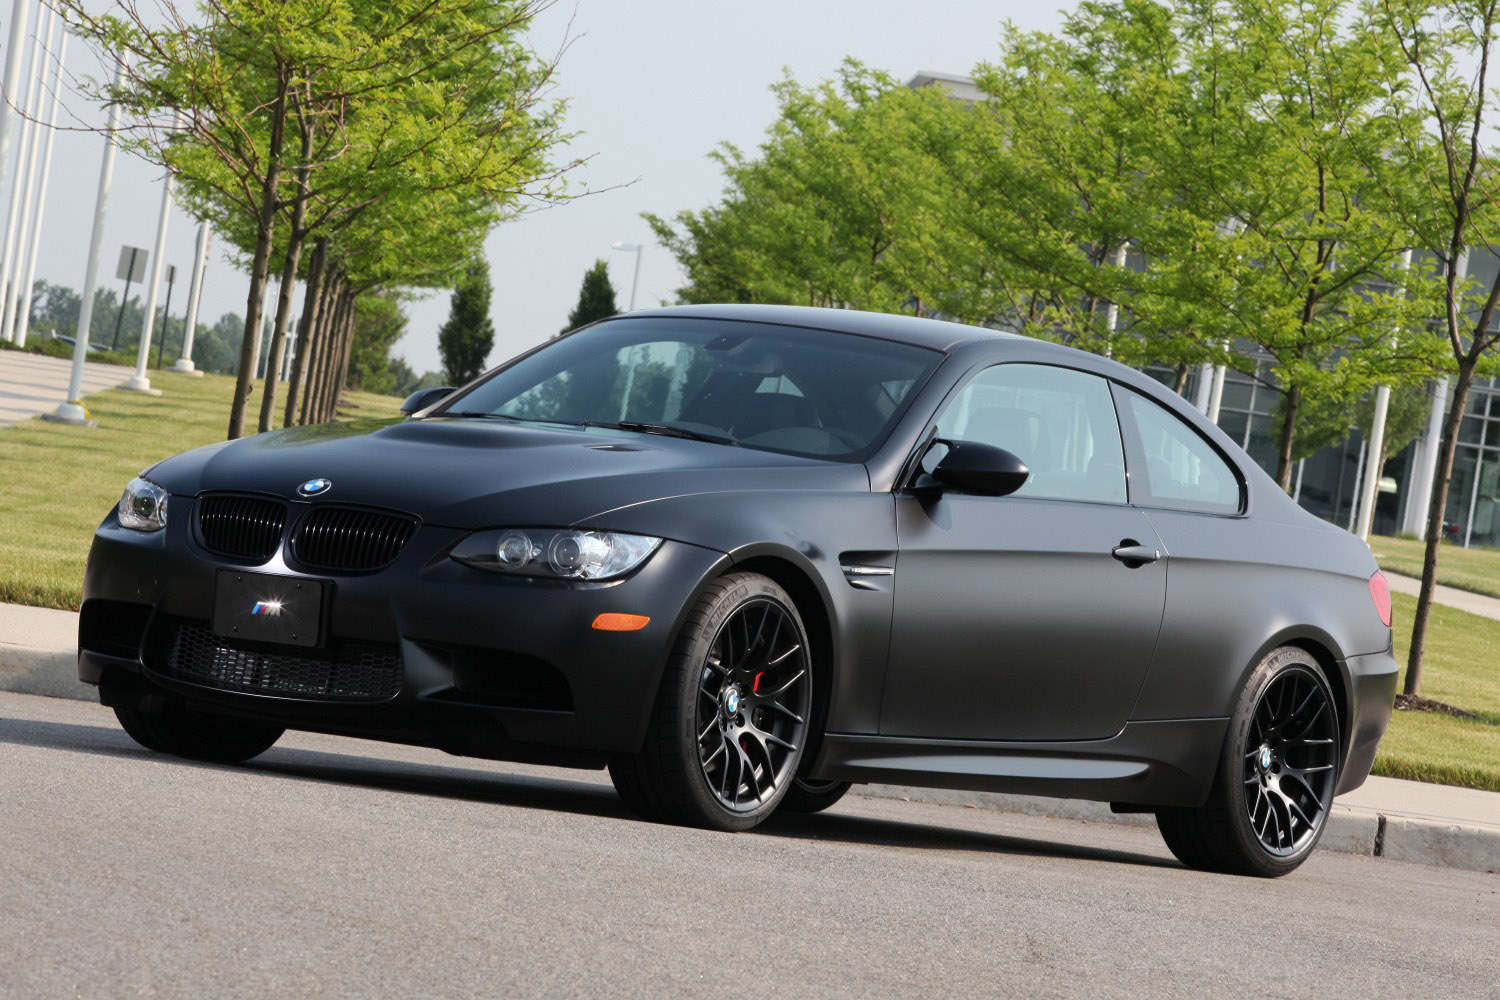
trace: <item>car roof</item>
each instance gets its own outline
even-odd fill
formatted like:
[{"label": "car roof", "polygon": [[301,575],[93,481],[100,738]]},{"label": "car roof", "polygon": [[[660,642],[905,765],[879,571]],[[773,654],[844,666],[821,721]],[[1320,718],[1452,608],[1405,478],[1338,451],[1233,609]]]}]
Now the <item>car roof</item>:
[{"label": "car roof", "polygon": [[876,313],[855,310],[799,306],[754,304],[713,304],[677,306],[631,312],[621,317],[696,318],[769,323],[864,335],[946,352],[964,343],[1006,339],[1027,340],[1015,334],[952,322],[900,314]]}]

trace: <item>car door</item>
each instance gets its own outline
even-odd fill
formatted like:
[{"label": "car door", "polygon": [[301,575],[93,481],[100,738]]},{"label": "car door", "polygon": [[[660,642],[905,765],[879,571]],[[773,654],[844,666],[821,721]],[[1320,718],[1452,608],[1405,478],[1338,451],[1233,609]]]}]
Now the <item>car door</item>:
[{"label": "car door", "polygon": [[[982,369],[946,404],[938,422],[938,438],[992,444],[1017,454],[1032,471],[1025,486],[1009,497],[899,494],[896,501],[899,542],[889,663],[881,713],[881,735],[1004,741],[1085,740],[1112,737],[1122,728],[1150,664],[1164,612],[1166,557],[1146,516],[1128,504],[1120,427],[1105,378],[1055,366],[1013,363]],[[929,469],[943,450],[939,445],[924,461]]]}]

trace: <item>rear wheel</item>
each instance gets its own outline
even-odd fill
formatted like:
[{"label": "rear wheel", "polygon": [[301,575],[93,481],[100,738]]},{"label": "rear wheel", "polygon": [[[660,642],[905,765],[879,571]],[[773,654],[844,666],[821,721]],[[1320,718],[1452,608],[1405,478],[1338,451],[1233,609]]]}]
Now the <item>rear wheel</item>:
[{"label": "rear wheel", "polygon": [[156,698],[130,705],[118,705],[113,708],[122,727],[137,743],[150,750],[194,759],[224,763],[238,763],[255,757],[269,749],[285,731],[282,727],[223,716],[190,712],[178,702]]},{"label": "rear wheel", "polygon": [[1298,647],[1280,647],[1268,655],[1254,670],[1232,717],[1209,800],[1199,809],[1164,809],[1157,813],[1158,826],[1169,848],[1185,864],[1193,868],[1266,877],[1285,875],[1299,866],[1312,851],[1326,826],[1340,763],[1336,709],[1331,690],[1314,657]]},{"label": "rear wheel", "polygon": [[614,757],[608,765],[612,780],[628,807],[647,818],[729,831],[750,829],[770,815],[790,789],[806,738],[812,695],[811,657],[805,627],[790,596],[771,579],[756,573],[732,573],[707,586],[690,611],[662,679],[643,748],[639,753]]}]

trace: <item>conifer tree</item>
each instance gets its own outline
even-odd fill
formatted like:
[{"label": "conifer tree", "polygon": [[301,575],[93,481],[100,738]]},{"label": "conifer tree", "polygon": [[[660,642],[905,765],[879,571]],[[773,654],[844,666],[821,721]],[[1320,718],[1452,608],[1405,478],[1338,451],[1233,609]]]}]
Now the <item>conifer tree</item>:
[{"label": "conifer tree", "polygon": [[492,291],[488,268],[483,258],[478,258],[467,267],[452,296],[449,317],[439,331],[439,350],[448,383],[456,386],[466,384],[484,371],[487,358],[494,344],[494,329],[489,315]]}]

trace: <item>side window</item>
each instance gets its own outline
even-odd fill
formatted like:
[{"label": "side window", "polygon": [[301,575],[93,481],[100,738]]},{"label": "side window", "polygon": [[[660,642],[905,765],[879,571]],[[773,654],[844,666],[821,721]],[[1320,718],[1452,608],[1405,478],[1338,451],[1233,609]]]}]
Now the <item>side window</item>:
[{"label": "side window", "polygon": [[1100,377],[1058,367],[1029,364],[1001,364],[979,373],[948,405],[939,420],[939,437],[987,444],[1009,450],[1024,461],[1032,473],[1016,496],[1115,503],[1126,503],[1126,484],[1120,431],[1108,384]]},{"label": "side window", "polygon": [[1122,392],[1138,430],[1144,455],[1144,475],[1132,475],[1136,487],[1135,502],[1173,509],[1220,513],[1238,513],[1241,508],[1241,490],[1239,477],[1225,460],[1199,433],[1178,417],[1142,395],[1127,390]]}]

